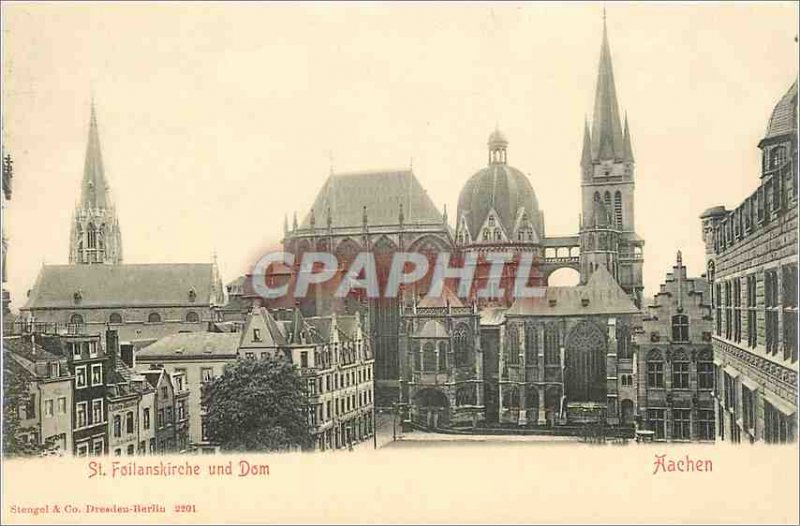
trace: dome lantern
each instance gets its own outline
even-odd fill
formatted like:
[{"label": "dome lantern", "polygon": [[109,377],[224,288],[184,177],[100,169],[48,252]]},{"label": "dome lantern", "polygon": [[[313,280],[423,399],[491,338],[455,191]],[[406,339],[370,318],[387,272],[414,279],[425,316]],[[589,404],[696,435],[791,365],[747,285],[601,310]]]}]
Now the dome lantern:
[{"label": "dome lantern", "polygon": [[490,136],[488,140],[489,156],[489,164],[507,164],[507,150],[508,142],[506,138],[498,129],[496,129]]}]

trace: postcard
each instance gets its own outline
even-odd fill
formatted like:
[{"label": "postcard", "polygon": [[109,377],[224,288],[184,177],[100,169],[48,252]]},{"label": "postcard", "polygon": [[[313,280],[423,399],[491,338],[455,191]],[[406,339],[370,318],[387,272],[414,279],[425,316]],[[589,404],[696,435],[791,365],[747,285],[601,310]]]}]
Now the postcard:
[{"label": "postcard", "polygon": [[2,10],[2,236],[3,524],[798,524],[798,3],[234,2],[6,2]]}]

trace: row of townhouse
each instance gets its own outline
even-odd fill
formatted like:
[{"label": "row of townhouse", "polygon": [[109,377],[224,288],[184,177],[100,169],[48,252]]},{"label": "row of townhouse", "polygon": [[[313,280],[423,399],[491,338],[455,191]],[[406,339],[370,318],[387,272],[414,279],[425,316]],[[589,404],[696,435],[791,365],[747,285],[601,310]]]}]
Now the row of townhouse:
[{"label": "row of townhouse", "polygon": [[112,454],[116,456],[178,452],[188,447],[188,392],[183,375],[155,369],[137,373],[121,358],[117,331],[107,330],[104,341],[99,335],[75,334],[53,325],[42,331],[4,337],[3,343],[7,374],[22,375],[28,388],[27,394],[19,400],[18,412],[24,441],[46,446],[46,450],[60,454],[83,456]]}]

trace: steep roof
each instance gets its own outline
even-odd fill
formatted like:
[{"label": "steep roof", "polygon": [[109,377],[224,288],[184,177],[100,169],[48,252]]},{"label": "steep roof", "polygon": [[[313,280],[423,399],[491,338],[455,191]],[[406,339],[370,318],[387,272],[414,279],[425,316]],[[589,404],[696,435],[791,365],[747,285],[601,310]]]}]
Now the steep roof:
[{"label": "steep roof", "polygon": [[[311,209],[315,217],[315,228],[326,228],[329,209],[332,227],[360,227],[363,223],[364,208],[365,206],[369,225],[398,225],[401,204],[405,224],[420,224],[442,223],[443,217],[411,170],[394,170],[389,171],[331,174],[320,190]],[[310,228],[311,211],[308,213],[299,228],[306,229]]]},{"label": "steep roof", "polygon": [[81,196],[80,207],[86,209],[106,209],[111,207],[111,201],[109,195],[109,188],[105,176],[94,103],[92,103],[84,170],[81,188]]},{"label": "steep roof", "polygon": [[445,285],[442,290],[442,294],[438,296],[434,297],[426,295],[418,304],[417,306],[421,308],[442,308],[447,307],[448,303],[452,307],[464,307],[463,303],[450,288]]},{"label": "steep roof", "polygon": [[[194,264],[59,265],[44,265],[23,309],[100,307],[193,306],[199,307],[222,303],[222,292],[213,263]],[[80,292],[79,303],[75,298],[76,292]],[[191,290],[194,290],[195,300],[191,300]]]},{"label": "steep roof", "polygon": [[591,138],[592,144],[592,159],[597,160],[624,159],[624,141],[614,79],[610,48],[608,40],[606,25],[604,19],[603,28],[603,36],[597,80]]},{"label": "steep roof", "polygon": [[[591,276],[586,285],[573,287],[547,287],[544,297],[518,298],[508,310],[506,315],[515,316],[558,316],[581,315],[612,315],[633,314],[640,313],[629,296],[622,289],[604,266],[600,266]],[[584,300],[588,300],[588,304],[584,306]]]},{"label": "steep roof", "polygon": [[797,129],[797,111],[798,107],[797,90],[797,82],[796,79],[789,89],[783,96],[775,107],[770,117],[764,139],[766,139],[794,133]]},{"label": "steep roof", "polygon": [[[270,312],[265,307],[255,307],[248,313],[239,343],[239,347],[258,348],[275,348],[286,345],[286,336],[281,327],[276,321]],[[254,329],[259,330],[259,340],[254,339]]]},{"label": "steep roof", "polygon": [[190,332],[174,334],[160,339],[136,353],[136,359],[147,358],[153,359],[158,358],[213,357],[217,358],[224,357],[236,357],[241,334],[231,333]]}]

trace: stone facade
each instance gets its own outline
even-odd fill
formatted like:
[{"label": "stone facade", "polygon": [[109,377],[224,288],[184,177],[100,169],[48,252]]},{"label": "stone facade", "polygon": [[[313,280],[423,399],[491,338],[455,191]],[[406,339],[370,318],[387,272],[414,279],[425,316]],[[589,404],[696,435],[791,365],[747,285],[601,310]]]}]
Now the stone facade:
[{"label": "stone facade", "polygon": [[643,323],[643,331],[639,338],[636,360],[636,373],[629,376],[623,383],[636,389],[635,406],[631,405],[631,417],[635,413],[641,429],[651,432],[654,440],[695,441],[713,441],[715,432],[713,353],[711,343],[712,325],[710,287],[706,277],[690,278],[678,252],[677,262],[648,307]]},{"label": "stone facade", "polygon": [[713,287],[714,323],[715,403],[717,418],[717,439],[735,442],[793,442],[797,435],[797,342],[798,316],[797,305],[798,213],[797,118],[797,86],[796,82],[777,104],[771,115],[765,137],[758,143],[763,155],[759,187],[735,209],[729,211],[720,206],[709,209],[701,216],[707,259],[707,271]]}]

